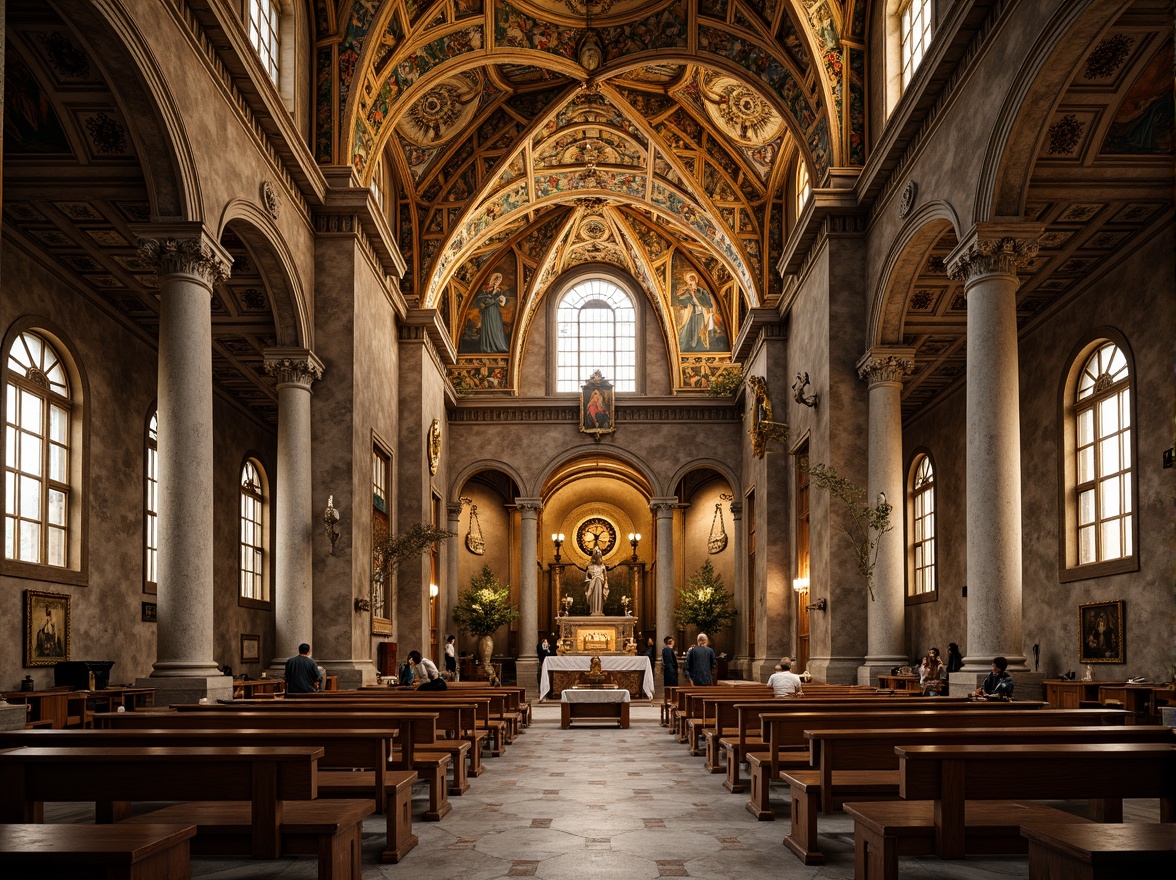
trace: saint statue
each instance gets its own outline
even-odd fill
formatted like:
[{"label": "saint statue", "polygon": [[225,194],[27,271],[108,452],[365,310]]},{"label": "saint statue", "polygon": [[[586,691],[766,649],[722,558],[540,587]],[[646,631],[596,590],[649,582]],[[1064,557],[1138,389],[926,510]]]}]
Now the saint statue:
[{"label": "saint statue", "polygon": [[585,587],[585,595],[589,608],[590,615],[599,616],[603,614],[603,604],[608,595],[609,591],[607,580],[607,568],[603,562],[602,555],[600,549],[595,549],[592,554],[591,561],[585,571],[584,583]]}]

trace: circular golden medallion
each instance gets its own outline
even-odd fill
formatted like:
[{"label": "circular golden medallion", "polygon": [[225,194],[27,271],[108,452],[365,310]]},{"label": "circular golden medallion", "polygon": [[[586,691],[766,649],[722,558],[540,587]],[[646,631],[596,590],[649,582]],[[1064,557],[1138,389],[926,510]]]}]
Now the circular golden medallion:
[{"label": "circular golden medallion", "polygon": [[591,517],[583,522],[576,531],[575,539],[578,547],[585,555],[591,556],[594,550],[599,549],[603,555],[608,554],[616,544],[616,529],[610,522],[601,517]]},{"label": "circular golden medallion", "polygon": [[438,419],[434,419],[430,427],[428,435],[428,452],[429,470],[431,475],[436,475],[438,469],[441,451],[442,441],[442,435],[440,423]]}]

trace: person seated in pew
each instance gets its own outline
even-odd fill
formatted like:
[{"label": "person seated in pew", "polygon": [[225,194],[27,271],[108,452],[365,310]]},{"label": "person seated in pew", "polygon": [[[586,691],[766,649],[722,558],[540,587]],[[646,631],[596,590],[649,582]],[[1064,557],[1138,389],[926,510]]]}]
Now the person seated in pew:
[{"label": "person seated in pew", "polygon": [[785,656],[775,667],[775,672],[768,678],[767,685],[772,688],[775,697],[782,697],[803,696],[803,680],[797,675],[791,672],[791,659]]},{"label": "person seated in pew", "polygon": [[932,647],[919,670],[920,680],[920,687],[923,694],[929,696],[937,696],[946,692],[947,673],[946,668],[942,662],[938,648]]},{"label": "person seated in pew", "polygon": [[297,656],[291,657],[287,660],[284,669],[284,676],[287,693],[309,693],[323,690],[326,678],[320,674],[320,668],[314,659],[310,657],[310,645],[304,642],[299,645],[299,652]]},{"label": "person seated in pew", "polygon": [[412,668],[414,681],[420,680],[419,690],[447,690],[447,684],[440,674],[435,664],[429,658],[423,658],[419,651],[413,649],[408,656],[408,662]]},{"label": "person seated in pew", "polygon": [[1006,671],[1008,662],[1004,656],[997,656],[992,662],[992,671],[986,678],[980,687],[971,694],[972,699],[1003,701],[1009,701],[1013,698],[1014,683],[1011,677]]}]

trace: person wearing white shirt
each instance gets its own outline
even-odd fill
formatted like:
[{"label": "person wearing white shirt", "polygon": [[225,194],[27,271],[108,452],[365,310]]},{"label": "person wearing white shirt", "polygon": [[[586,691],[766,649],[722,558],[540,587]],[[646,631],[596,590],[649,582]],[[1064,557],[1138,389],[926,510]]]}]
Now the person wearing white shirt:
[{"label": "person wearing white shirt", "polygon": [[770,676],[767,683],[773,690],[775,697],[803,696],[803,681],[799,676],[791,672],[791,662],[789,658],[783,658],[775,667],[777,671]]}]

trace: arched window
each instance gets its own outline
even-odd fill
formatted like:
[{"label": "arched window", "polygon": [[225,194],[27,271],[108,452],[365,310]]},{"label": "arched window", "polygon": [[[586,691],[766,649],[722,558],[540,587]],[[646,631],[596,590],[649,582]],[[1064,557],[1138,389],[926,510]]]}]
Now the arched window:
[{"label": "arched window", "polygon": [[1128,359],[1116,343],[1104,340],[1082,361],[1070,406],[1073,435],[1073,462],[1069,501],[1076,513],[1076,566],[1081,567],[1134,558],[1134,500],[1131,381]]},{"label": "arched window", "polygon": [[910,0],[901,9],[899,16],[899,24],[902,68],[901,83],[904,90],[921,62],[931,41],[932,33],[932,0]]},{"label": "arched window", "polygon": [[144,592],[157,593],[158,570],[158,413],[154,412],[150,418],[147,431],[145,463],[145,547]]},{"label": "arched window", "polygon": [[250,0],[248,30],[250,40],[258,54],[268,74],[275,84],[279,84],[280,66],[280,25],[281,9],[277,0]]},{"label": "arched window", "polygon": [[70,565],[68,532],[70,519],[71,392],[66,369],[57,351],[46,338],[33,331],[24,331],[12,342],[6,362],[6,450],[5,559],[19,562],[64,567]]},{"label": "arched window", "polygon": [[267,509],[264,475],[260,463],[253,459],[248,459],[242,468],[240,487],[240,599],[269,602],[269,592],[265,569],[265,533]]},{"label": "arched window", "polygon": [[616,392],[632,392],[636,390],[635,349],[635,309],[629,294],[612,281],[604,278],[592,278],[578,282],[563,297],[557,310],[557,392],[578,392],[594,371],[599,370],[605,378],[612,382]]},{"label": "arched window", "polygon": [[910,541],[910,571],[908,596],[912,598],[928,598],[937,595],[937,580],[936,511],[934,466],[929,455],[920,454],[913,463],[909,489],[909,500],[911,516]]},{"label": "arched window", "polygon": [[798,161],[796,175],[796,213],[798,217],[802,213],[807,202],[811,194],[811,184],[807,164],[803,158]]}]

